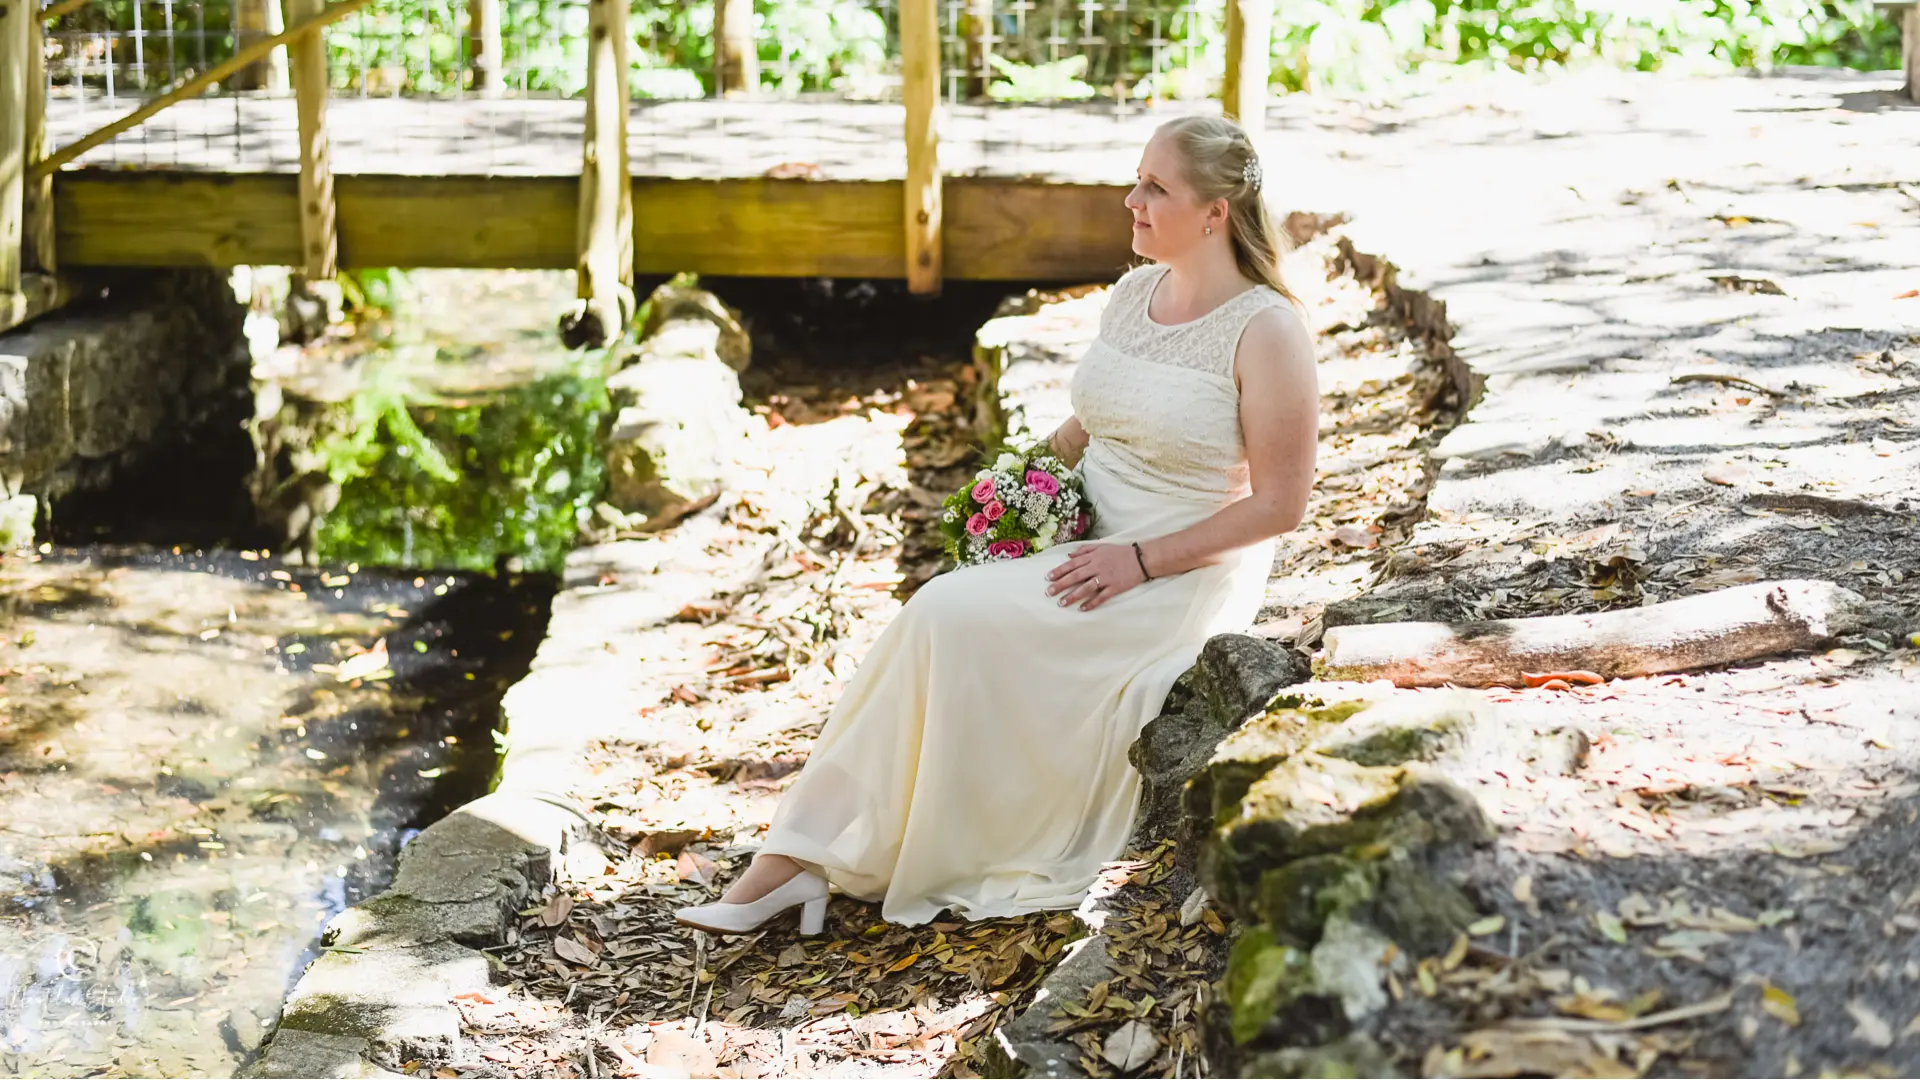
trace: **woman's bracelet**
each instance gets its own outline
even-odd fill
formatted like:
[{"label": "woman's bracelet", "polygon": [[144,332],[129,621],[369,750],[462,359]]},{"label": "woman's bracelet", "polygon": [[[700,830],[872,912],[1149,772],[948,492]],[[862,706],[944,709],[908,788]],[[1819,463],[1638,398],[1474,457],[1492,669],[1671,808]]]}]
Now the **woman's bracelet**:
[{"label": "woman's bracelet", "polygon": [[1154,580],[1145,563],[1144,556],[1141,546],[1138,542],[1132,542],[1132,546],[1139,566],[1142,571],[1144,580],[1149,581]]}]

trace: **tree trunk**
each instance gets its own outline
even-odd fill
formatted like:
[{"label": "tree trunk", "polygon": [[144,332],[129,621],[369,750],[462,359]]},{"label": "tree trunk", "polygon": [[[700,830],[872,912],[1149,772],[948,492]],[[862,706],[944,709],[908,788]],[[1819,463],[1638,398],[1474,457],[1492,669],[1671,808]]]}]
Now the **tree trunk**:
[{"label": "tree trunk", "polygon": [[961,29],[965,44],[965,68],[963,82],[963,95],[969,99],[984,99],[988,94],[991,80],[990,59],[994,37],[993,28],[993,0],[968,0],[961,18]]},{"label": "tree trunk", "polygon": [[496,97],[502,92],[505,80],[500,7],[500,0],[468,0],[469,33],[472,56],[470,64],[472,76],[472,89],[481,96]]},{"label": "tree trunk", "polygon": [[1601,613],[1451,624],[1420,622],[1340,626],[1327,631],[1315,667],[1320,678],[1347,681],[1388,680],[1401,687],[1526,685],[1527,674],[1588,671],[1608,679],[1704,669],[1810,648],[1871,623],[1870,606],[1858,595],[1825,581],[1785,580],[1741,586],[1646,606]]},{"label": "tree trunk", "polygon": [[1263,127],[1267,101],[1267,85],[1270,75],[1273,0],[1227,0],[1226,65],[1222,95],[1223,113],[1236,121],[1251,135],[1258,135]]},{"label": "tree trunk", "polygon": [[[286,28],[278,0],[235,0],[236,44],[238,48],[279,33]],[[236,90],[266,90],[282,93],[288,91],[290,83],[286,53],[277,49],[232,76],[228,86]]]},{"label": "tree trunk", "polygon": [[754,36],[752,0],[714,0],[715,93],[725,97],[758,90],[759,68]]}]

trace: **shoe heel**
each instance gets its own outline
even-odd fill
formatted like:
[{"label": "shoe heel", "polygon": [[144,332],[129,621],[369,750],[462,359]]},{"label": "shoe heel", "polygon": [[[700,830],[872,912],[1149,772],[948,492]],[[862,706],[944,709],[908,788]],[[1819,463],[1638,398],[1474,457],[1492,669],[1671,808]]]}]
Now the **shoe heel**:
[{"label": "shoe heel", "polygon": [[802,906],[799,923],[799,931],[802,936],[815,936],[823,933],[828,900],[825,896],[807,902]]}]

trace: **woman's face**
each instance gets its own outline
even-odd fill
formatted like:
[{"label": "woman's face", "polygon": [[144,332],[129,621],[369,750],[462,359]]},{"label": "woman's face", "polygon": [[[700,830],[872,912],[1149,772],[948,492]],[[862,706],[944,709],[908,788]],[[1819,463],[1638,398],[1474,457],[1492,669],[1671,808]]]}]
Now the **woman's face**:
[{"label": "woman's face", "polygon": [[1210,225],[1216,236],[1224,235],[1225,200],[1202,202],[1187,179],[1183,165],[1170,139],[1155,135],[1142,153],[1136,184],[1124,201],[1133,216],[1132,247],[1135,254],[1159,262],[1175,260],[1212,238],[1206,232]]}]

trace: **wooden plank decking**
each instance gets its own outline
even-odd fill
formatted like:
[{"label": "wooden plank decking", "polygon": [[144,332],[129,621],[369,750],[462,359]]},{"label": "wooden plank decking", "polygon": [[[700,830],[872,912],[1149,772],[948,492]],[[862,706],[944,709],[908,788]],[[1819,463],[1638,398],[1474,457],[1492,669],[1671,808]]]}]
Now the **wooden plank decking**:
[{"label": "wooden plank decking", "polygon": [[[629,114],[629,152],[634,175],[686,179],[731,179],[760,176],[775,166],[805,164],[836,180],[902,179],[906,174],[904,108],[899,104],[835,101],[717,100],[634,103]],[[479,99],[428,101],[419,99],[335,97],[327,105],[335,172],[346,174],[577,176],[585,106],[578,100]],[[1020,177],[1082,183],[1130,183],[1140,150],[1157,124],[1188,110],[1184,107],[1067,106],[943,105],[940,120],[940,158],[946,175]],[[224,172],[295,172],[299,165],[296,110],[292,97],[242,95],[185,101],[79,160],[81,167],[127,167]],[[63,146],[133,109],[136,102],[103,103],[56,97],[49,105],[48,126],[52,145]],[[1217,103],[1197,102],[1191,107],[1218,112]]]},{"label": "wooden plank decking", "polygon": [[[904,110],[884,103],[702,101],[636,104],[630,115],[636,272],[904,278]],[[572,267],[583,109],[579,102],[492,100],[445,102],[336,98],[327,107],[337,190],[340,266]],[[55,179],[58,250],[64,266],[300,264],[297,116],[292,99],[253,97],[188,101],[87,156]],[[948,107],[942,118],[945,277],[980,280],[1074,280],[1112,276],[1129,258],[1127,215],[1121,203],[1141,148],[1166,109]],[[63,144],[111,118],[105,110],[66,101],[49,110],[54,143]],[[805,178],[767,178],[770,169]]]}]

